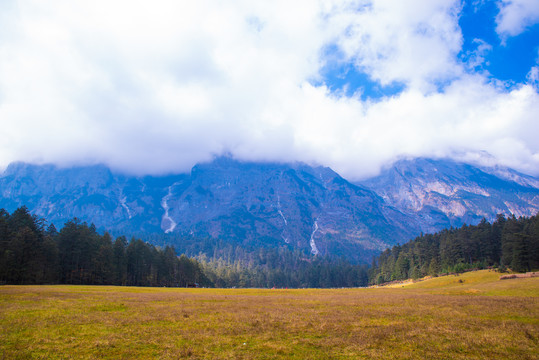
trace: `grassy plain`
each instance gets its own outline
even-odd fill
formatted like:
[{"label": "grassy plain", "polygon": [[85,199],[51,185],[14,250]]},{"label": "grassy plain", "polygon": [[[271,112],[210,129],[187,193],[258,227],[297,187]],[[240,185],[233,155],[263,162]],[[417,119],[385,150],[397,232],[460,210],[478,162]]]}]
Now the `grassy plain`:
[{"label": "grassy plain", "polygon": [[466,359],[539,359],[539,278],[498,280],[499,274],[485,271],[433,279],[400,288],[315,290],[207,289],[185,289],[76,286],[0,286],[0,356],[5,359],[175,359],[180,358],[203,359]]}]

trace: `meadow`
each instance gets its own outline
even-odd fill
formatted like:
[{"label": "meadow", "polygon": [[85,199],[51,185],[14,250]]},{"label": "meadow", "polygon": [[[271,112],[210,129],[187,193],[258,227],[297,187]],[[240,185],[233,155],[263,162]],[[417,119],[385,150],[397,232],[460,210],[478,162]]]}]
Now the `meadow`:
[{"label": "meadow", "polygon": [[396,288],[337,289],[193,289],[96,286],[0,286],[0,356],[7,359],[303,359],[539,359],[539,278],[499,280],[500,273],[485,270],[454,276],[442,277]]}]

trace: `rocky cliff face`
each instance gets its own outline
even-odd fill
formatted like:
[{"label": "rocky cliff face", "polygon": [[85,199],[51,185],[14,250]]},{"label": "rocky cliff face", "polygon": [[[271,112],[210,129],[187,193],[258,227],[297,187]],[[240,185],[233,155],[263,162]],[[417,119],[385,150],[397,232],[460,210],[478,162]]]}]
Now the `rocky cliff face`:
[{"label": "rocky cliff face", "polygon": [[417,219],[423,232],[432,232],[452,226],[460,226],[464,223],[477,224],[483,217],[492,222],[499,213],[507,215],[513,214],[518,217],[535,215],[539,210],[539,180],[504,167],[480,168],[450,160],[415,159],[399,161],[376,177],[359,183],[371,189],[384,199],[387,204]]},{"label": "rocky cliff face", "polygon": [[343,247],[348,246],[352,249],[378,250],[418,230],[407,226],[409,218],[386,206],[382,200],[372,192],[359,186],[352,185],[330,169],[321,167],[313,168],[305,165],[243,164],[227,159],[220,159],[210,164],[195,166],[190,178],[172,191],[171,213],[179,228],[209,234],[214,237],[232,235],[237,238],[256,238],[262,235],[280,242],[289,243],[298,247],[309,247],[312,253],[345,253]]},{"label": "rocky cliff face", "polygon": [[133,177],[113,173],[104,166],[79,167],[63,169],[48,165],[11,164],[0,177],[0,206],[11,211],[24,204],[34,213],[60,227],[65,221],[76,217],[116,234],[167,234],[197,238],[210,237],[233,241],[250,247],[287,245],[314,254],[342,255],[361,261],[368,261],[372,255],[391,245],[404,242],[420,233],[436,231],[446,227],[478,222],[482,217],[493,219],[497,213],[533,216],[539,209],[539,189],[537,180],[507,169],[480,169],[446,160],[431,160],[423,159],[399,162],[376,178],[353,185],[328,168],[307,166],[303,164],[244,163],[220,157],[212,162],[195,166],[190,173],[158,177]]},{"label": "rocky cliff face", "polygon": [[33,213],[57,225],[61,225],[66,221],[76,217],[106,230],[129,231],[137,230],[146,231],[159,231],[161,213],[160,200],[164,195],[168,183],[176,181],[183,176],[164,178],[137,178],[114,174],[107,168],[102,166],[78,167],[63,169],[49,165],[39,166],[20,163],[10,165],[0,177],[0,206],[10,210],[23,205],[27,206]]},{"label": "rocky cliff face", "polygon": [[300,164],[291,165],[277,164],[242,163],[226,158],[219,158],[211,163],[194,166],[191,173],[164,177],[130,177],[114,174],[102,166],[59,169],[52,166],[39,166],[24,164],[12,164],[0,178],[1,206],[11,211],[24,204],[34,213],[58,225],[74,217],[93,223],[99,228],[117,233],[177,233],[195,236],[228,239],[251,245],[271,246],[286,244],[316,254],[343,255],[366,259],[386,247],[418,233],[419,228],[410,217],[386,205],[382,199],[373,192],[363,187],[349,183],[329,168],[315,168]]}]

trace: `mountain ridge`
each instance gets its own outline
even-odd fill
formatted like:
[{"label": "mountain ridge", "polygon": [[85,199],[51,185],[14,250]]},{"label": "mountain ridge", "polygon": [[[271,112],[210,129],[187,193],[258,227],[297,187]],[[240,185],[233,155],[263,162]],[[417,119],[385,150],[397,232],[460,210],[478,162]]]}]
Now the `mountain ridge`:
[{"label": "mountain ridge", "polygon": [[445,159],[437,160],[422,158],[411,160],[400,160],[377,176],[359,183],[374,191],[389,204],[396,207],[405,213],[422,218],[439,219],[430,226],[426,223],[421,231],[432,232],[453,226],[460,226],[465,223],[478,223],[483,217],[492,222],[498,214],[521,216],[534,216],[539,210],[539,181],[534,177],[520,173],[512,169],[500,167],[478,167],[461,162]]},{"label": "mountain ridge", "polygon": [[103,165],[62,168],[51,165],[12,164],[0,176],[0,206],[10,211],[24,204],[35,214],[60,225],[74,217],[93,223],[100,229],[117,234],[147,233],[174,236],[178,242],[182,236],[219,238],[246,246],[289,246],[311,254],[343,256],[363,262],[389,246],[407,241],[423,232],[436,231],[444,227],[477,222],[483,217],[491,220],[497,211],[527,215],[539,209],[539,188],[533,186],[538,179],[505,169],[484,170],[473,166],[448,160],[417,159],[400,161],[376,177],[357,183],[351,183],[329,168],[298,163],[290,164],[243,162],[222,156],[211,162],[194,165],[190,173],[139,177],[116,173]]}]

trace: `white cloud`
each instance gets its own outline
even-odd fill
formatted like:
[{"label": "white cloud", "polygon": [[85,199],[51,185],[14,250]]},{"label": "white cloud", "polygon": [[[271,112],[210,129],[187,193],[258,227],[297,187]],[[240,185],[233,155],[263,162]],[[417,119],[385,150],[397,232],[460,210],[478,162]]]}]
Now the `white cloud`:
[{"label": "white cloud", "polygon": [[486,55],[492,51],[492,46],[484,41],[480,39],[475,39],[471,42],[477,47],[475,49],[470,51],[466,53],[466,59],[465,63],[467,68],[471,71],[475,70],[476,68],[481,69],[482,65],[484,65],[486,61]]},{"label": "white cloud", "polygon": [[[332,99],[320,89],[310,89],[308,105],[298,104],[302,108],[309,109],[309,117],[315,121],[297,125],[296,133],[302,135],[303,144],[310,152],[311,157],[331,166],[349,178],[358,178],[376,174],[382,165],[404,156],[431,156],[438,157],[458,155],[461,151],[476,152],[486,151],[495,156],[502,164],[515,167],[524,171],[537,173],[539,145],[534,138],[539,131],[539,126],[534,116],[539,110],[539,95],[529,86],[523,86],[508,93],[485,82],[479,76],[467,76],[451,84],[444,93],[424,93],[411,89],[384,101],[368,104],[363,104],[346,98]],[[316,132],[309,126],[318,123],[327,126]],[[336,114],[331,121],[324,120],[330,114]],[[317,135],[326,138],[321,139],[310,138]]]},{"label": "white cloud", "polygon": [[[304,161],[333,167],[348,177],[358,178],[376,173],[382,165],[401,156],[442,156],[460,152],[489,151],[505,164],[539,173],[538,125],[532,115],[539,113],[537,91],[525,85],[508,92],[487,81],[480,75],[470,75],[457,58],[463,40],[458,25],[459,1],[416,0],[405,3],[386,0],[368,1],[311,0],[262,2],[245,0],[181,2],[160,0],[149,2],[98,0],[90,2],[22,0],[2,3],[0,43],[0,165],[16,160],[65,164],[102,162],[121,170],[137,173],[159,173],[188,170],[193,164],[223,153],[250,160]],[[329,45],[340,47],[346,58],[382,84],[405,83],[403,93],[371,102],[331,93],[325,85],[313,86],[311,80],[323,81],[319,74],[326,60],[321,55]],[[445,84],[442,92],[437,91],[439,83]]]},{"label": "white cloud", "polygon": [[539,66],[533,66],[527,75],[527,79],[529,84],[539,90]]},{"label": "white cloud", "polygon": [[500,11],[496,19],[497,26],[496,31],[503,37],[520,35],[526,28],[539,22],[539,2],[536,0],[501,0],[499,3]]},{"label": "white cloud", "polygon": [[411,86],[431,91],[433,84],[450,80],[461,74],[462,70],[455,57],[461,49],[462,38],[458,23],[458,16],[460,9],[460,1],[434,0],[429,1],[421,0],[403,1],[381,0],[374,2],[358,14],[349,15],[351,24],[347,29],[347,35],[337,39],[348,57],[375,79],[385,85],[395,82],[403,82]]}]

